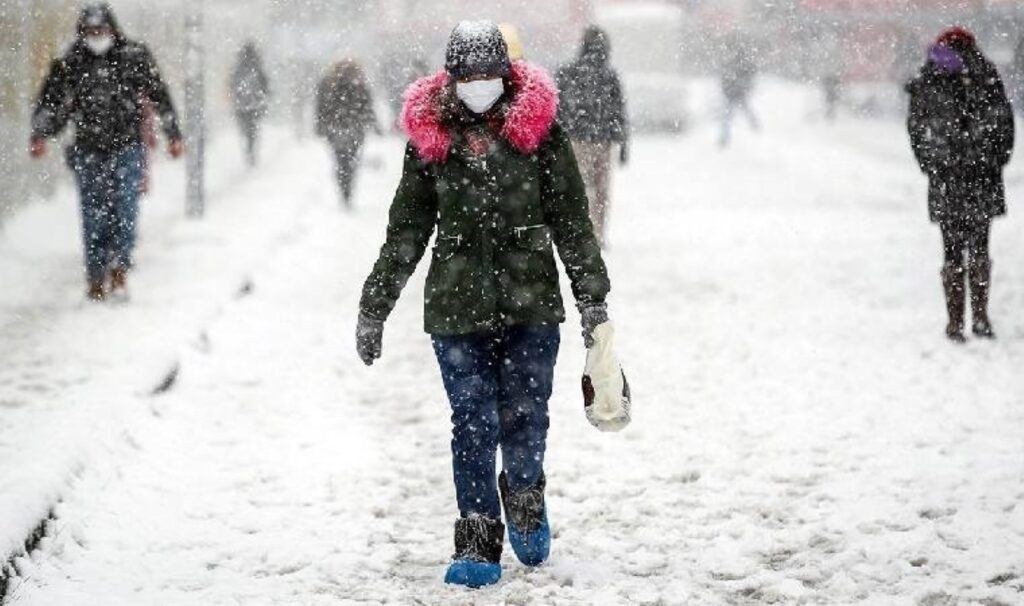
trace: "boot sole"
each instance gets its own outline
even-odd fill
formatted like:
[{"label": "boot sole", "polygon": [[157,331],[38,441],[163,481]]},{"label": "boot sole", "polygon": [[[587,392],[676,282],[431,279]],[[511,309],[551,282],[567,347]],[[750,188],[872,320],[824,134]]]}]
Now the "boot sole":
[{"label": "boot sole", "polygon": [[518,532],[510,523],[508,527],[508,536],[509,542],[518,560],[523,564],[530,567],[540,566],[549,559],[551,540],[550,529],[545,511],[544,521],[538,529],[525,533]]},{"label": "boot sole", "polygon": [[455,560],[450,565],[446,573],[444,581],[447,584],[464,586],[475,589],[495,584],[500,581],[502,573],[501,565],[497,563],[470,561],[466,560]]}]

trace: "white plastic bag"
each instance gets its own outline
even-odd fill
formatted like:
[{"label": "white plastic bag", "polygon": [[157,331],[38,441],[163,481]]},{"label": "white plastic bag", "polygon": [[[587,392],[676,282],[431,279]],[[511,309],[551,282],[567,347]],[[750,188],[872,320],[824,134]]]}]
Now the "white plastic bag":
[{"label": "white plastic bag", "polygon": [[595,328],[592,334],[595,344],[588,350],[582,383],[586,417],[591,424],[601,431],[610,432],[620,431],[631,422],[631,399],[629,386],[613,349],[614,328],[610,322],[605,322]]}]

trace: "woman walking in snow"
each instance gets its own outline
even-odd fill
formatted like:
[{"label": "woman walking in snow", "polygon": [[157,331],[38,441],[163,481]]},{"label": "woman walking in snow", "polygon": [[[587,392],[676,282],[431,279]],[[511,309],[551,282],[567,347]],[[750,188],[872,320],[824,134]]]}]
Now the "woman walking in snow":
[{"label": "woman walking in snow", "polygon": [[964,342],[965,274],[969,282],[973,332],[977,337],[992,338],[994,334],[987,312],[991,271],[989,238],[992,219],[1006,212],[1005,192],[1002,173],[1011,156],[1014,140],[1013,112],[996,68],[982,53],[971,33],[961,28],[954,28],[942,34],[929,50],[928,59],[919,76],[909,83],[910,107],[908,126],[912,147],[921,169],[929,176],[929,208],[931,220],[939,224],[942,234],[945,262],[941,272],[949,319],[945,334],[954,342]]},{"label": "woman walking in snow", "polygon": [[[534,567],[547,559],[550,545],[543,467],[554,366],[560,338],[558,325],[565,319],[553,249],[555,245],[566,268],[581,315],[585,339],[608,318],[605,297],[611,288],[589,216],[585,190],[567,135],[556,122],[558,94],[548,74],[524,62],[511,62],[499,28],[491,22],[463,22],[453,31],[447,47],[445,71],[416,82],[407,93],[401,123],[409,138],[402,179],[392,205],[385,243],[363,290],[357,333],[358,355],[370,366],[381,354],[383,324],[423,253],[434,230],[438,229],[425,292],[425,329],[430,334],[452,410],[454,478],[459,514],[454,530],[455,552],[444,581],[473,588],[498,582],[503,541],[502,505],[513,550],[522,563]],[[502,471],[497,475],[496,452],[501,447]]]}]

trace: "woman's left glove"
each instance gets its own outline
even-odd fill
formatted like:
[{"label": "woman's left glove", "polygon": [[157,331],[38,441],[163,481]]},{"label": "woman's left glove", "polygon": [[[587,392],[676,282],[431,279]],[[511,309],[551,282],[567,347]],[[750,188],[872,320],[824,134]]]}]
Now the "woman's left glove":
[{"label": "woman's left glove", "polygon": [[367,366],[371,366],[382,355],[382,343],[384,322],[368,315],[360,311],[356,332],[356,347],[359,356]]},{"label": "woman's left glove", "polygon": [[581,315],[582,335],[584,339],[585,347],[589,349],[594,343],[592,334],[595,328],[600,325],[609,321],[606,302],[597,304],[583,304],[578,307]]}]

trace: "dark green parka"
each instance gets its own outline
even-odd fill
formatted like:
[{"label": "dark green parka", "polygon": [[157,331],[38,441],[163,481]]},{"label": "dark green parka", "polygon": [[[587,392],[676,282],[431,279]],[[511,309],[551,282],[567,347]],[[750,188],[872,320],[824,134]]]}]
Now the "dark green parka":
[{"label": "dark green parka", "polygon": [[522,62],[513,64],[505,100],[480,121],[450,119],[452,115],[464,115],[453,100],[448,76],[443,72],[419,81],[409,90],[401,121],[410,139],[405,156],[403,176],[390,210],[386,241],[362,292],[361,311],[380,320],[386,319],[438,227],[425,293],[425,330],[434,335],[455,335],[486,331],[505,325],[552,325],[565,320],[554,253],[556,246],[570,279],[574,297],[582,304],[602,303],[611,287],[589,217],[584,186],[567,135],[555,121],[558,94],[547,74]]}]

